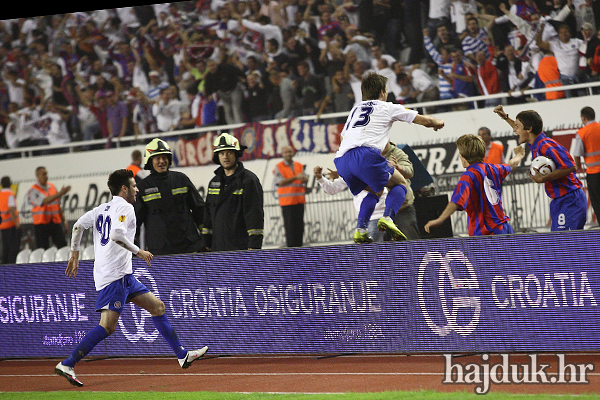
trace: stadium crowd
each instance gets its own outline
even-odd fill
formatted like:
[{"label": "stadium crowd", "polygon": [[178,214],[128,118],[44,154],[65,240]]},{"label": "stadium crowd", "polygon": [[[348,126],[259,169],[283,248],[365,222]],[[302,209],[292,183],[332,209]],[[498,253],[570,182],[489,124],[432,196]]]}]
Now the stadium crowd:
[{"label": "stadium crowd", "polygon": [[[578,82],[597,81],[600,70],[600,34],[595,26],[600,17],[600,2],[587,0],[510,0],[506,3],[494,0],[369,0],[199,0],[25,18],[1,21],[0,147],[10,149],[42,144],[61,144],[83,140],[107,138],[106,147],[117,146],[120,138],[211,125],[219,125],[347,111],[361,99],[360,78],[371,69],[388,78],[389,101],[406,104],[424,101],[508,92],[512,95],[503,101],[508,104],[577,95],[571,91],[551,92],[535,98],[521,94],[525,88],[551,87]],[[470,103],[436,108],[436,112],[474,106]],[[496,106],[500,100],[487,100],[485,106]]]}]

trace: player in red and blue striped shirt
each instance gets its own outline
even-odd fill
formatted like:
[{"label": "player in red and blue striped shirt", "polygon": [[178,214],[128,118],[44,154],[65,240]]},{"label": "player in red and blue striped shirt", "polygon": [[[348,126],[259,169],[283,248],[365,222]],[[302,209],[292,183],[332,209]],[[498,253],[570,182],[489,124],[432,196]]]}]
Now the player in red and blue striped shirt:
[{"label": "player in red and blue striped shirt", "polygon": [[543,124],[542,118],[536,111],[530,110],[523,111],[518,114],[515,120],[511,120],[500,105],[493,110],[512,127],[514,132],[519,136],[519,143],[529,143],[532,151],[532,158],[542,155],[554,161],[556,168],[553,172],[545,175],[538,173],[529,177],[535,182],[545,184],[546,193],[552,200],[550,204],[551,231],[583,229],[586,222],[587,212],[587,201],[586,196],[582,189],[582,183],[576,176],[576,167],[572,157],[565,147],[547,136],[542,132]]},{"label": "player in red and blue striped shirt", "polygon": [[512,170],[519,165],[525,154],[524,148],[520,146],[514,149],[515,155],[507,164],[489,164],[483,162],[486,150],[485,144],[480,136],[469,134],[460,137],[456,142],[462,164],[467,169],[461,176],[450,201],[438,219],[429,221],[424,228],[429,233],[431,228],[440,225],[457,210],[466,210],[468,219],[468,231],[470,236],[505,234],[514,233],[507,217],[503,211],[501,194],[501,183]]}]

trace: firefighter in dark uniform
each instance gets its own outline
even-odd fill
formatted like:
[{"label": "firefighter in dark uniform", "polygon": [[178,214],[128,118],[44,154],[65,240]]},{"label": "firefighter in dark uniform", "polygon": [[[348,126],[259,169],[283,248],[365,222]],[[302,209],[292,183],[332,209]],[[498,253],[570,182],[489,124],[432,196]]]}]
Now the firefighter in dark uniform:
[{"label": "firefighter in dark uniform", "polygon": [[143,179],[140,184],[135,207],[138,230],[144,223],[145,243],[148,251],[156,255],[194,253],[201,250],[201,240],[199,229],[202,222],[204,207],[204,201],[196,188],[185,174],[175,171],[170,171],[169,168],[172,163],[172,153],[167,143],[161,139],[155,138],[146,146],[145,151],[144,169],[150,171],[150,175]]},{"label": "firefighter in dark uniform", "polygon": [[258,178],[253,172],[244,168],[243,164],[239,160],[246,147],[240,144],[237,138],[227,133],[223,133],[214,140],[213,161],[221,166],[215,170],[215,177],[209,182],[204,214],[202,234],[204,250],[215,251],[242,250],[247,249],[260,249],[262,245],[264,230],[263,188]]}]

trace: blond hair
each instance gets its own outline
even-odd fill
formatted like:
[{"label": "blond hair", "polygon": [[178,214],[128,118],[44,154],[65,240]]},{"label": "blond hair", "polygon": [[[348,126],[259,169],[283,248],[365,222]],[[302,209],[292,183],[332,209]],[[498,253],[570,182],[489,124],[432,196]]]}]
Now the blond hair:
[{"label": "blond hair", "polygon": [[470,165],[473,164],[484,161],[485,156],[486,148],[485,144],[483,140],[480,136],[471,134],[466,134],[460,137],[459,137],[456,143],[459,153]]}]

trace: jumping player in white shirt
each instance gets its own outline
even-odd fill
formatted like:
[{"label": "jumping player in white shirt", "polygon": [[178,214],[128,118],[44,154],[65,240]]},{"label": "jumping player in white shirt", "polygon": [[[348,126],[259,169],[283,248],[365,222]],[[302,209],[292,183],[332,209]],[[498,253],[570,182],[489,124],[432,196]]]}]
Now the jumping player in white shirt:
[{"label": "jumping player in white shirt", "polygon": [[344,179],[353,195],[357,195],[364,189],[370,193],[362,200],[359,212],[357,227],[354,237],[355,243],[371,243],[372,239],[367,230],[369,220],[384,188],[388,188],[384,213],[378,222],[378,229],[387,231],[394,240],[406,240],[406,237],[393,222],[393,218],[405,200],[407,180],[383,157],[382,153],[390,139],[390,130],[393,122],[400,121],[417,124],[437,130],[444,127],[444,121],[430,116],[423,116],[414,111],[405,109],[402,105],[387,102],[387,78],[372,72],[363,78],[361,88],[363,101],[356,105],[351,111],[342,132],[342,142],[334,160],[338,173]]},{"label": "jumping player in white shirt", "polygon": [[93,236],[95,257],[94,266],[94,279],[98,296],[95,307],[100,313],[100,323],[85,335],[69,357],[55,366],[55,373],[66,378],[73,386],[83,386],[82,382],[77,379],[74,370],[74,365],[92,350],[97,344],[115,331],[123,307],[127,302],[131,302],[145,309],[151,314],[154,325],[174,351],[182,368],[188,368],[191,363],[204,355],[209,347],[188,351],[183,347],[166,316],[164,303],[152,293],[132,275],[132,253],[146,261],[149,267],[154,254],[139,248],[133,243],[136,230],[136,219],[133,205],[138,191],[132,171],[122,169],[113,172],[108,178],[108,186],[113,197],[110,202],[102,204],[80,217],[73,227],[72,233],[71,256],[65,271],[67,277],[76,277],[78,271],[80,242],[84,230],[93,228]]}]

